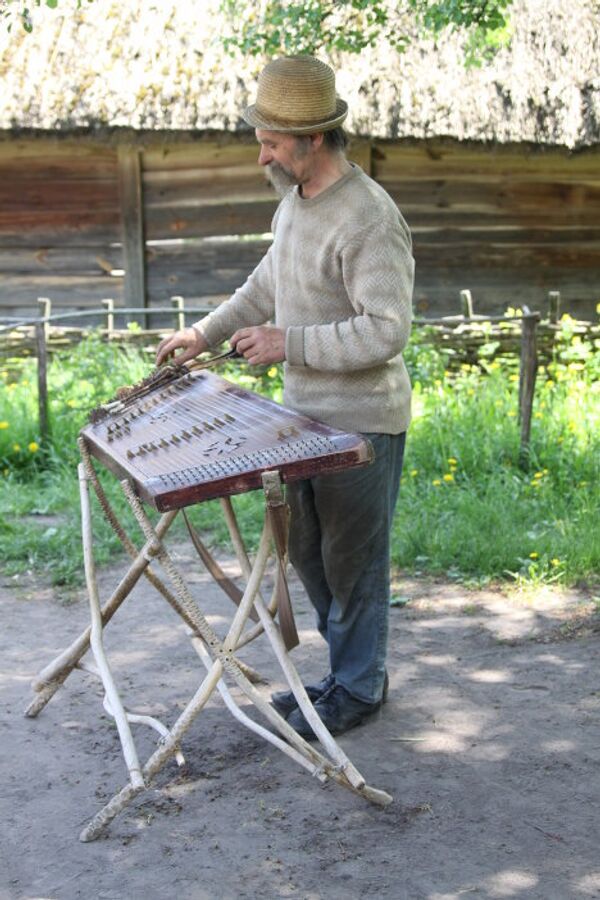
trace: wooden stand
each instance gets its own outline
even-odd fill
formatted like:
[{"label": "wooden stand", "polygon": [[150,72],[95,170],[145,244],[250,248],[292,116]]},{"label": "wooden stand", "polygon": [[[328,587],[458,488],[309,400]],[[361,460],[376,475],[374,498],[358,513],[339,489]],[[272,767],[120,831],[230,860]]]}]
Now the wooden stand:
[{"label": "wooden stand", "polygon": [[[94,840],[135,796],[145,790],[172,755],[182,764],[181,739],[217,688],[233,717],[282,751],[323,782],[330,779],[383,807],[393,800],[386,792],[369,787],[319,719],[307,695],[274,619],[283,582],[285,586],[285,545],[281,512],[286,509],[279,472],[269,471],[262,476],[265,505],[265,520],[255,561],[250,563],[229,499],[220,500],[246,585],[224,640],[220,640],[200,610],[166,548],[164,539],[179,511],[166,512],[154,528],[128,480],[120,482],[146,541],[138,551],[124,532],[104,494],[83,442],[79,470],[85,573],[90,605],[91,625],[38,675],[32,686],[36,694],[24,714],[35,718],[75,668],[84,668],[100,676],[105,690],[104,708],[115,718],[130,781],[95,815],[79,836],[83,842]],[[192,644],[207,671],[197,690],[171,729],[149,716],[133,715],[124,710],[103,645],[103,629],[140,579],[143,573],[187,624]],[[301,738],[253,685],[253,671],[236,659],[236,651],[264,632],[303,713],[318,739],[322,750]],[[104,512],[132,559],[131,565],[104,606],[100,605],[95,570],[88,484],[92,484]],[[147,724],[160,733],[159,745],[144,765],[140,764],[130,726],[133,722]],[[227,687],[225,676],[236,684],[266,720],[272,731],[250,718],[237,705]],[[278,562],[276,585],[269,605],[259,595],[264,574],[273,549]],[[157,560],[170,581],[170,588],[150,569]],[[85,663],[84,657],[90,647],[97,667]],[[254,626],[246,627],[251,616],[259,621]]]}]

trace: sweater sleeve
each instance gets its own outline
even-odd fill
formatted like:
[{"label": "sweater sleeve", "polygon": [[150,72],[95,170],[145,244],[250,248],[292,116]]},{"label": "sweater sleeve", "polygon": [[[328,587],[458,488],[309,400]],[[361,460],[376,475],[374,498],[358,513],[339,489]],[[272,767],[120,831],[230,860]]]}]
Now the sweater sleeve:
[{"label": "sweater sleeve", "polygon": [[286,359],[290,365],[309,367],[324,371],[344,371],[368,368],[383,364],[400,353],[408,342],[412,316],[412,295],[414,271],[410,233],[403,222],[386,217],[382,221],[353,235],[344,242],[340,255],[343,282],[353,314],[346,319],[325,324],[288,327],[286,334]]},{"label": "sweater sleeve", "polygon": [[273,255],[272,244],[266,254],[242,286],[236,290],[230,299],[220,304],[218,308],[199,321],[193,324],[204,336],[210,347],[215,347],[232,335],[239,328],[263,324],[274,316],[275,296],[273,276]]}]

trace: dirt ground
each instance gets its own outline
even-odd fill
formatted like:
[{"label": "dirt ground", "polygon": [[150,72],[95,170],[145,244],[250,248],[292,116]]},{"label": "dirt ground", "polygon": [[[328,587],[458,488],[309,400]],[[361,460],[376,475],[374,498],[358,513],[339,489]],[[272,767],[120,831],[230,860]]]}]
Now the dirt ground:
[{"label": "dirt ground", "polygon": [[[2,729],[2,843],[0,851],[0,897],[4,900],[89,900],[255,898],[441,900],[466,897],[541,900],[600,897],[600,690],[598,613],[584,593],[543,591],[517,597],[428,580],[400,581],[395,591],[411,601],[391,611],[390,701],[375,719],[338,740],[370,784],[393,794],[394,802],[383,810],[333,783],[323,787],[299,766],[238,724],[216,698],[197,719],[184,740],[185,768],[169,763],[152,789],[134,801],[96,842],[84,844],[77,838],[82,827],[127,780],[116,729],[102,707],[100,685],[88,673],[76,671],[36,720],[23,717],[32,677],[84,628],[89,618],[84,592],[60,593],[26,578],[1,580],[0,725]],[[197,686],[203,671],[176,615],[149,585],[140,585],[106,630],[106,645],[128,709],[172,722]],[[302,645],[292,654],[303,677],[321,676],[327,669],[324,648],[300,588],[292,584]],[[179,557],[212,623],[221,628],[230,603],[183,552]],[[241,657],[269,677],[265,695],[283,685],[264,638],[244,650]],[[142,760],[154,750],[156,733],[139,724],[133,728]],[[101,573],[101,594],[106,597],[124,565]]]}]

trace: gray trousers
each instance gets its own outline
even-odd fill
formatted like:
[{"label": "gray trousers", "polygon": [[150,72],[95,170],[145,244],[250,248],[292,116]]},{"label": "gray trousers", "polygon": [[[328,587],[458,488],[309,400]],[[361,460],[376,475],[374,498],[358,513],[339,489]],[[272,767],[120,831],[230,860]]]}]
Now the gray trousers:
[{"label": "gray trousers", "polygon": [[370,703],[379,701],[382,695],[387,647],[390,592],[390,532],[402,469],[405,438],[403,434],[367,434],[375,449],[375,460],[370,466],[316,477],[288,485],[287,496],[291,511],[290,534],[290,559],[303,584],[316,611],[318,629],[328,643],[331,669],[337,682],[358,699]]}]

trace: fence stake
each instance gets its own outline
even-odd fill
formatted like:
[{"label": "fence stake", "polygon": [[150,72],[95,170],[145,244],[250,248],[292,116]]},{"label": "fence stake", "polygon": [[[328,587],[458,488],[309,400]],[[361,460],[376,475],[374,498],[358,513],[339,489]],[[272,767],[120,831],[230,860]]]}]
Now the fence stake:
[{"label": "fence stake", "polygon": [[50,325],[48,321],[51,315],[51,302],[50,298],[41,297],[37,299],[40,311],[40,315],[43,320],[45,338],[48,339]]},{"label": "fence stake", "polygon": [[42,319],[35,324],[35,335],[37,359],[38,381],[38,401],[40,438],[43,445],[47,445],[47,441],[49,434],[47,400],[48,395],[47,386],[47,356],[46,333],[47,326]]},{"label": "fence stake", "polygon": [[110,340],[113,332],[114,332],[114,301],[112,298],[102,299],[102,305],[106,308],[107,312],[107,340]]},{"label": "fence stake", "polygon": [[560,307],[561,295],[559,291],[550,291],[548,295],[549,305],[549,320],[551,324],[557,324],[560,314]]},{"label": "fence stake", "polygon": [[170,298],[175,310],[176,330],[182,330],[185,328],[185,322],[184,299],[182,296],[174,296]]},{"label": "fence stake", "polygon": [[524,306],[522,322],[519,391],[520,450],[520,464],[524,468],[528,465],[531,424],[536,375],[538,365],[536,335],[537,327],[540,317],[539,312],[531,313],[528,308]]},{"label": "fence stake", "polygon": [[460,291],[460,296],[462,312],[463,318],[468,319],[472,318],[473,312],[473,302],[472,298],[471,291],[467,289]]}]

